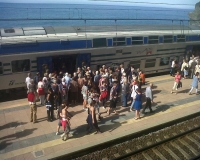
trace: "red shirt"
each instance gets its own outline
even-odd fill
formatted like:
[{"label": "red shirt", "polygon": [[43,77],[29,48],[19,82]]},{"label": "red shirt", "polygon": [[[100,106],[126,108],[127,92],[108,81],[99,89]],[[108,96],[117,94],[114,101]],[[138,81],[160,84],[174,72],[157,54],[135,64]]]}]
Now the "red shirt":
[{"label": "red shirt", "polygon": [[181,78],[181,77],[180,73],[179,75],[175,75],[175,82],[180,82]]}]

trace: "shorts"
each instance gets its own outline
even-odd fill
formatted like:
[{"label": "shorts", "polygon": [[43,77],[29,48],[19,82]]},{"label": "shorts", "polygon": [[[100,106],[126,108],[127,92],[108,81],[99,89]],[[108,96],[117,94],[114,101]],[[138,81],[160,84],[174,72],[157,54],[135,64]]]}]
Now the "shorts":
[{"label": "shorts", "polygon": [[62,126],[62,120],[59,119],[58,122],[58,126]]},{"label": "shorts", "polygon": [[86,102],[88,98],[87,97],[87,96],[83,96],[83,100],[86,100]]}]

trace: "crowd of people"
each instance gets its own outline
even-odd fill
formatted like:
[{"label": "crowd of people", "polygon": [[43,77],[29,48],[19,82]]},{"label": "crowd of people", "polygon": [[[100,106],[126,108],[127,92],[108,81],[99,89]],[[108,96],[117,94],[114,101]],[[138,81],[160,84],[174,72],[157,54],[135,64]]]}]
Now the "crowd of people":
[{"label": "crowd of people", "polygon": [[[141,118],[140,117],[138,110],[140,110],[142,106],[141,97],[141,88],[145,83],[145,76],[143,72],[139,69],[135,70],[133,66],[129,66],[125,69],[122,63],[119,67],[114,68],[108,67],[104,65],[96,71],[92,71],[88,65],[87,68],[83,61],[82,67],[78,68],[76,72],[72,75],[66,72],[60,71],[58,75],[55,71],[55,73],[46,73],[42,76],[38,73],[32,77],[31,73],[28,73],[28,76],[25,81],[27,85],[28,100],[30,104],[31,112],[31,122],[35,123],[37,119],[37,110],[36,101],[39,101],[40,105],[46,106],[47,112],[47,119],[49,122],[59,118],[57,133],[58,135],[59,133],[60,126],[63,126],[66,134],[62,136],[66,136],[70,130],[70,123],[69,121],[72,116],[67,111],[69,104],[74,105],[82,103],[83,110],[88,111],[88,115],[87,119],[88,125],[88,132],[92,131],[94,126],[98,133],[100,133],[100,130],[98,126],[97,120],[101,121],[101,115],[100,108],[106,109],[108,116],[112,113],[117,114],[116,108],[117,102],[121,102],[122,107],[127,107],[127,101],[132,100],[130,111],[136,110],[135,119]],[[54,110],[56,110],[56,118],[54,115]]]},{"label": "crowd of people", "polygon": [[[97,133],[101,133],[97,122],[101,120],[101,115],[100,108],[106,111],[109,116],[112,113],[117,114],[116,107],[118,101],[122,107],[128,107],[127,102],[131,100],[130,112],[135,111],[135,120],[140,119],[140,111],[142,108],[142,87],[145,83],[145,75],[139,68],[135,70],[134,66],[128,66],[125,69],[123,64],[115,68],[108,67],[104,65],[96,71],[92,71],[90,67],[83,62],[81,67],[76,70],[72,75],[64,71],[51,73],[45,72],[42,77],[38,72],[33,78],[30,72],[25,81],[27,85],[27,92],[31,110],[31,122],[35,123],[37,119],[37,110],[36,101],[38,100],[42,106],[46,106],[47,114],[47,120],[50,122],[58,118],[57,134],[58,136],[61,125],[65,132],[60,136],[64,139],[67,139],[70,131],[70,120],[72,116],[67,110],[70,105],[82,104],[80,110],[82,109],[88,112],[87,117],[88,126],[87,130],[89,134],[95,127]],[[187,60],[183,59],[183,63],[178,67],[176,60],[172,61],[171,71],[171,75],[174,76],[174,84],[171,93],[175,92],[177,95],[177,90],[182,86],[181,77],[188,78],[188,75],[193,78],[192,86],[190,92],[190,94],[195,87],[197,95],[198,89],[200,63],[196,63],[196,58],[192,58],[187,64]],[[146,108],[149,108],[150,112],[154,112],[151,107],[153,102],[152,83],[150,83],[145,92],[146,100],[146,105],[141,112],[145,114]],[[54,110],[56,110],[56,116],[54,116]]]},{"label": "crowd of people", "polygon": [[182,84],[183,86],[181,79],[185,79],[189,78],[193,79],[192,81],[191,88],[189,92],[190,96],[193,89],[196,88],[196,95],[198,95],[198,83],[200,80],[199,74],[200,72],[200,64],[199,57],[194,57],[194,55],[190,58],[189,63],[187,59],[183,58],[182,62],[180,63],[177,62],[175,58],[172,62],[170,74],[172,76],[174,76],[174,85],[173,85],[171,93],[173,93],[177,94],[178,88],[182,88]]}]

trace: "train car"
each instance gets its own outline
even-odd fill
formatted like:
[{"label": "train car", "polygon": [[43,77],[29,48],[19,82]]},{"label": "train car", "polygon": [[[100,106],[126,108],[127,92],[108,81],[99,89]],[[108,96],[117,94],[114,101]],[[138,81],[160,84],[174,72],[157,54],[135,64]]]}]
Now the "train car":
[{"label": "train car", "polygon": [[73,73],[79,66],[80,68],[83,61],[93,69],[97,69],[104,64],[113,67],[123,62],[125,67],[129,64],[134,65],[135,68],[139,68],[147,74],[159,73],[169,71],[172,59],[176,58],[179,62],[186,54],[191,54],[196,47],[195,55],[198,51],[198,47],[200,40],[200,30],[196,29],[194,30],[187,26],[116,26],[77,26],[75,27],[29,27],[17,28],[1,29],[0,52],[0,91],[3,92],[12,89],[25,87],[25,80],[28,72],[31,72],[33,76],[39,71],[42,75],[48,67],[49,72],[58,71],[64,67],[68,73]]}]

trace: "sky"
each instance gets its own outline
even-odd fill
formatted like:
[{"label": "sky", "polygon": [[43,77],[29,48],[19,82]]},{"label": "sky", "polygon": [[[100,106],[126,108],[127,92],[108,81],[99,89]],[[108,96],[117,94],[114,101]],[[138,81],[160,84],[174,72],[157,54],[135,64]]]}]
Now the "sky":
[{"label": "sky", "polygon": [[[160,1],[162,0],[0,0],[0,2],[15,3],[59,3],[82,4],[86,4],[103,5],[126,5],[141,6],[158,7],[166,7],[181,8],[185,8],[194,9],[194,5],[198,2],[200,1],[200,0],[165,0]],[[193,4],[191,5],[173,5],[159,4],[155,4],[137,3],[132,3],[134,2],[144,2],[157,3],[161,3],[178,4]],[[107,2],[109,1],[116,1],[114,2]]]}]

